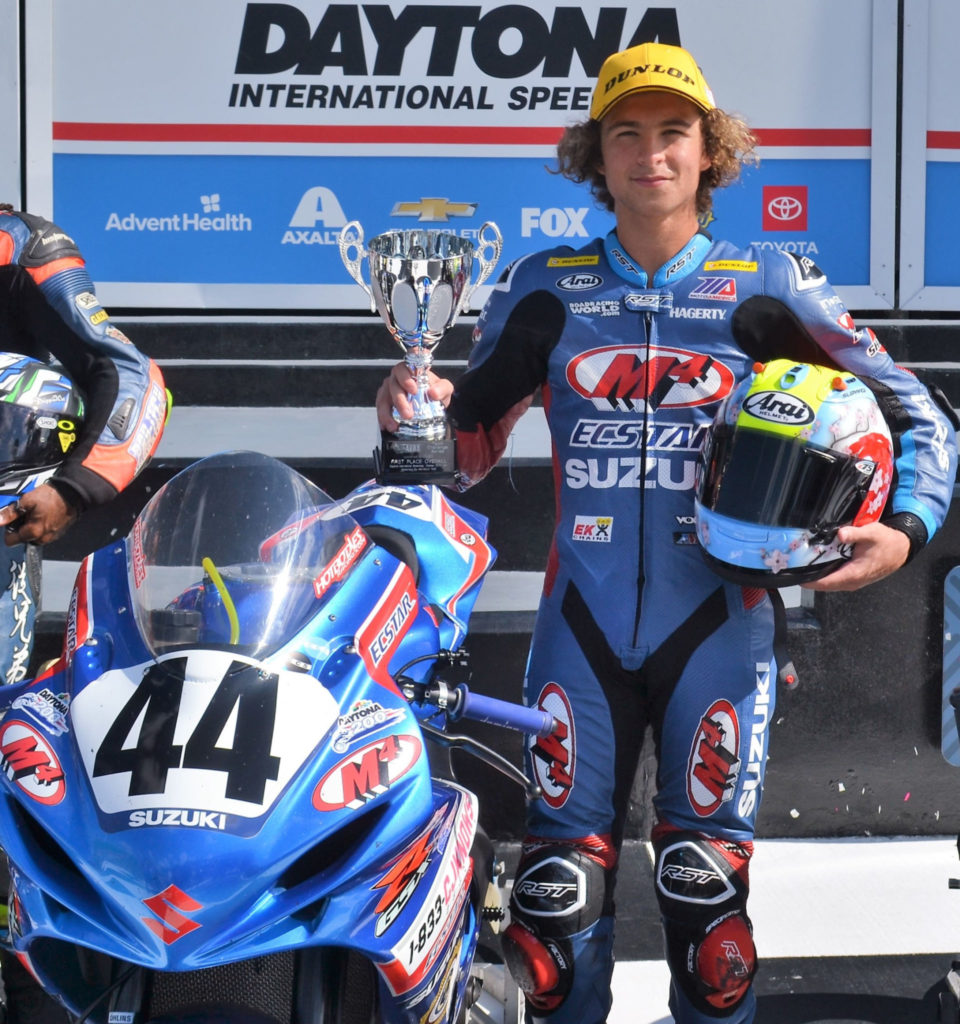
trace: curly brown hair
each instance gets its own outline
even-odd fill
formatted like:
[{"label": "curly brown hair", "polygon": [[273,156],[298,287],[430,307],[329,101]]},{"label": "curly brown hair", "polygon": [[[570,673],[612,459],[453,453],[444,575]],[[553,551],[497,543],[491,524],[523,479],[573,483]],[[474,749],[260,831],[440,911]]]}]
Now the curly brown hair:
[{"label": "curly brown hair", "polygon": [[[701,114],[701,127],[705,151],[712,165],[701,174],[696,199],[698,215],[707,214],[712,208],[712,194],[714,189],[727,186],[738,178],[744,165],[759,162],[756,152],[757,138],[743,120],[720,109],[712,109]],[[598,170],[601,161],[600,122],[589,119],[566,128],[557,146],[557,169],[550,171],[578,183],[587,182],[598,204],[613,212],[614,201],[606,186],[605,176]]]}]

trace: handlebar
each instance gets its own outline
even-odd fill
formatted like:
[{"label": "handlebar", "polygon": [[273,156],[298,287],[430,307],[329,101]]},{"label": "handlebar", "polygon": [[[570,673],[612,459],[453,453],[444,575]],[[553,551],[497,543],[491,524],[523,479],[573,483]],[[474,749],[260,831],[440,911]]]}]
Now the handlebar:
[{"label": "handlebar", "polygon": [[444,712],[449,721],[454,722],[465,719],[496,725],[531,735],[542,736],[550,735],[557,727],[556,719],[549,713],[539,709],[471,692],[464,682],[452,688],[440,679],[427,684],[407,683],[403,686],[404,694],[411,702],[428,705]]},{"label": "handlebar", "polygon": [[557,724],[553,715],[540,709],[526,706],[471,692],[466,684],[459,684],[454,692],[456,696],[454,704],[448,713],[451,720],[456,721],[462,718],[489,723],[540,737],[550,735],[555,729]]}]

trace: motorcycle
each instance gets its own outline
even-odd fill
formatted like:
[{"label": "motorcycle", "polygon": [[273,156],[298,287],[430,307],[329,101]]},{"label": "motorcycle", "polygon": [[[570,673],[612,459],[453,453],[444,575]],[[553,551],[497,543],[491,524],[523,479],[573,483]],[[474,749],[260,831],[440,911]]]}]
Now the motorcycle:
[{"label": "motorcycle", "polygon": [[478,821],[478,797],[456,781],[450,750],[473,753],[536,796],[538,790],[507,758],[451,727],[467,718],[546,737],[558,727],[550,712],[488,697],[444,680],[462,664],[469,617],[495,552],[486,539],[487,520],[428,485],[362,485],[338,502],[275,458],[252,452],[228,452],[202,459],[173,477],[148,501],[127,537],[87,556],[77,572],[60,659],[37,679],[4,688],[0,727],[0,842],[9,861],[8,948],[75,1019],[96,1024],[331,1024],[344,1021],[435,1022],[502,1019],[503,996],[485,1006],[482,976],[495,965],[502,868]]}]

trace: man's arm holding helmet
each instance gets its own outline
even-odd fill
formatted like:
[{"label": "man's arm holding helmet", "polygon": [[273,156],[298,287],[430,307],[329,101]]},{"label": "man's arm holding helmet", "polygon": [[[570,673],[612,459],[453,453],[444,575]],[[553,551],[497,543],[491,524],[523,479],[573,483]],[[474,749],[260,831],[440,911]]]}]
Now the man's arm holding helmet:
[{"label": "man's arm holding helmet", "polygon": [[[956,433],[947,411],[936,402],[927,388],[910,371],[896,365],[870,328],[859,329],[821,271],[811,261],[780,253],[777,263],[768,263],[764,301],[770,308],[759,312],[771,321],[755,329],[755,337],[771,337],[767,332],[773,321],[782,329],[792,317],[796,358],[849,369],[873,388],[895,440],[895,480],[881,521],[860,527],[845,526],[838,533],[839,542],[855,545],[852,558],[835,572],[804,586],[819,590],[854,590],[887,576],[911,558],[936,532],[949,510],[957,466]],[[787,309],[786,317],[774,310],[771,300]]]},{"label": "man's arm holding helmet", "polygon": [[85,396],[85,417],[79,437],[52,479],[0,513],[0,525],[17,527],[5,534],[8,545],[24,542],[46,543],[56,538],[85,508],[109,501],[134,479],[156,449],[165,421],[167,402],[162,376],[153,361],[144,356],[111,324],[94,296],[88,275],[70,260],[68,286],[57,280],[61,270],[43,278],[43,267],[35,274],[20,266],[0,267],[0,300],[8,305],[9,321],[17,325],[17,349],[38,357],[53,355]]}]

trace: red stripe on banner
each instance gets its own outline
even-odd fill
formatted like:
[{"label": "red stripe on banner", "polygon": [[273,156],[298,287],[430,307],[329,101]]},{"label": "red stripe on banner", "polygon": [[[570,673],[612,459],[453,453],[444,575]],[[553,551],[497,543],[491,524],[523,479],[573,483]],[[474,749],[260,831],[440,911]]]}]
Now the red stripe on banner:
[{"label": "red stripe on banner", "polygon": [[871,145],[871,129],[754,129],[754,133],[762,146],[831,147],[866,147]]},{"label": "red stripe on banner", "polygon": [[[563,132],[561,127],[424,125],[341,125],[167,124],[84,122],[52,122],[52,137],[56,140],[153,142],[235,142],[302,143],[402,144],[555,145]],[[754,129],[761,146],[831,147],[865,147],[871,144],[871,129]],[[957,137],[960,133],[936,132],[927,137]]]},{"label": "red stripe on banner", "polygon": [[395,143],[555,145],[562,133],[562,127],[465,126],[323,125],[300,126],[290,125],[164,124],[53,122],[53,138],[57,140],[171,142],[353,143],[358,144],[386,144]]},{"label": "red stripe on banner", "polygon": [[934,149],[960,149],[960,131],[927,131],[927,148]]}]

